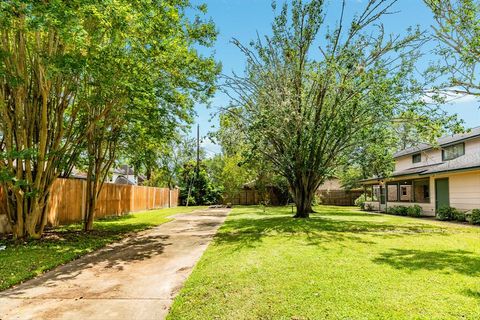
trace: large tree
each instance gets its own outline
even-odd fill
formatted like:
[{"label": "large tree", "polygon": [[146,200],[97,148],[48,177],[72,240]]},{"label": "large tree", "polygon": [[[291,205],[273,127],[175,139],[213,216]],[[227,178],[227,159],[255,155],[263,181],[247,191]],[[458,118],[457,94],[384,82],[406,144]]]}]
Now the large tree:
[{"label": "large tree", "polygon": [[189,120],[194,101],[204,101],[213,94],[218,67],[212,57],[204,57],[196,50],[200,46],[211,46],[216,36],[214,25],[202,17],[206,7],[191,5],[189,1],[180,0],[114,1],[59,1],[54,2],[24,1],[3,1],[0,5],[0,20],[2,36],[0,44],[0,107],[1,152],[3,160],[0,164],[2,186],[7,196],[7,213],[16,237],[40,237],[46,222],[47,205],[52,182],[60,175],[68,176],[74,165],[87,167],[87,211],[84,228],[91,229],[95,213],[96,201],[109,170],[116,158],[120,147],[127,147],[130,135],[137,137],[137,149],[147,145],[150,151],[157,147],[144,142],[145,135],[136,133],[132,128],[146,127],[151,141],[160,140],[164,143],[175,134],[176,126]]},{"label": "large tree", "polygon": [[478,68],[480,67],[480,1],[476,0],[425,0],[425,2],[433,11],[436,24],[432,26],[434,31],[433,36],[440,44],[438,52],[443,59],[442,72],[450,75],[448,80],[443,89],[454,94],[468,94],[480,97],[480,72]]},{"label": "large tree", "polygon": [[410,114],[420,123],[429,122],[435,110],[428,110],[422,99],[423,92],[420,84],[413,75],[418,49],[424,41],[422,33],[416,30],[407,30],[403,36],[385,34],[381,18],[388,14],[391,7],[396,1],[384,0],[368,0],[363,10],[348,21],[344,13],[346,2],[342,1],[339,18],[336,24],[327,26],[323,9],[325,3],[321,0],[303,1],[295,0],[290,6],[284,3],[272,26],[272,35],[259,38],[249,46],[233,41],[247,57],[247,67],[245,76],[233,75],[225,78],[227,91],[235,107],[243,110],[237,113],[242,121],[244,129],[253,145],[269,159],[275,169],[285,177],[288,182],[297,210],[295,217],[308,217],[312,210],[312,200],[318,187],[333,171],[342,157],[369,138],[369,132],[380,124],[402,119],[403,115]]},{"label": "large tree", "polygon": [[3,1],[0,5],[0,30],[1,34],[0,47],[0,125],[1,137],[0,150],[2,158],[0,162],[1,178],[1,186],[6,197],[5,209],[15,238],[29,237],[38,238],[42,233],[47,221],[47,204],[52,183],[70,162],[74,147],[82,136],[74,129],[80,106],[76,101],[81,85],[82,72],[86,64],[86,55],[89,45],[82,26],[86,13],[78,2],[57,1],[53,4],[41,1]]},{"label": "large tree", "polygon": [[92,228],[97,199],[102,188],[104,180],[117,156],[117,149],[124,147],[123,153],[139,172],[143,167],[149,179],[157,156],[165,151],[165,144],[176,136],[176,130],[191,121],[191,115],[195,101],[205,102],[214,93],[216,76],[219,69],[212,57],[202,57],[195,48],[199,45],[211,46],[215,40],[216,34],[213,23],[204,20],[198,15],[192,20],[187,18],[186,10],[193,9],[187,1],[159,1],[153,0],[136,2],[126,1],[113,10],[107,5],[101,12],[107,23],[103,32],[99,30],[98,23],[95,30],[101,34],[101,38],[96,40],[97,46],[102,48],[97,56],[100,64],[95,70],[102,70],[96,78],[95,93],[88,111],[89,119],[94,120],[96,114],[102,115],[100,121],[90,122],[94,128],[87,136],[87,151],[89,162],[87,180],[87,196],[88,200],[85,224],[86,231]]}]

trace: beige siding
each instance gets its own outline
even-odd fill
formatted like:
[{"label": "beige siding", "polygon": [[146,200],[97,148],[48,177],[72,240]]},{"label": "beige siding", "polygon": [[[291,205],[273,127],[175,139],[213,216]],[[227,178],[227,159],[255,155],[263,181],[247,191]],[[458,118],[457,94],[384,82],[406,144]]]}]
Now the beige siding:
[{"label": "beige siding", "polygon": [[421,158],[421,162],[417,163],[412,163],[412,155],[404,156],[396,159],[395,167],[395,171],[399,171],[407,169],[414,167],[418,167],[432,164],[442,162],[441,155],[441,150],[428,150],[421,153],[422,157]]},{"label": "beige siding", "polygon": [[476,138],[465,142],[465,153],[466,155],[471,154],[480,153],[480,138]]},{"label": "beige siding", "polygon": [[480,208],[480,171],[472,171],[472,172],[452,174],[452,173],[433,176],[436,178],[449,178],[449,194],[450,206],[462,210],[469,210],[477,208]]},{"label": "beige siding", "polygon": [[377,211],[379,211],[379,202],[377,201],[373,202],[375,201],[366,201],[365,203],[371,206],[372,210]]}]

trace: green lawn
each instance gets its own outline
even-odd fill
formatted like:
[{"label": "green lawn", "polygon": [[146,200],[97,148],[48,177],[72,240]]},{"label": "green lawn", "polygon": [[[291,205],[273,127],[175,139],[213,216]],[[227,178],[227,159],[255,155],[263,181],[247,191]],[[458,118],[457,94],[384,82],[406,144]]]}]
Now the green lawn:
[{"label": "green lawn", "polygon": [[168,216],[178,213],[186,213],[203,207],[179,207],[135,213],[116,218],[100,220],[94,223],[94,231],[87,233],[81,232],[81,224],[77,224],[56,228],[47,232],[41,240],[19,244],[11,241],[0,240],[0,245],[6,245],[6,250],[0,251],[0,290],[4,289],[40,274],[59,265],[74,259],[114,241],[123,238],[127,233],[138,231],[167,222],[171,220]]},{"label": "green lawn", "polygon": [[266,214],[258,207],[240,207],[234,209],[175,300],[168,319],[480,319],[480,228],[405,217],[365,213],[352,208],[330,207],[317,207],[318,213],[307,220],[291,219],[291,208],[268,208]]}]

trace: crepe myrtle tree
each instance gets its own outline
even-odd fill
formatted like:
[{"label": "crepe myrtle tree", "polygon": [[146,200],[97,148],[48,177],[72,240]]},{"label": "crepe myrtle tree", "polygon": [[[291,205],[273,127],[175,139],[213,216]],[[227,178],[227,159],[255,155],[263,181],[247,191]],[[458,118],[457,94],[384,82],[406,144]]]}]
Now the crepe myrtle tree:
[{"label": "crepe myrtle tree", "polygon": [[[162,151],[162,145],[175,136],[177,128],[190,122],[193,106],[196,101],[205,102],[211,97],[215,89],[215,82],[219,67],[212,57],[199,55],[196,46],[212,47],[216,37],[215,27],[211,21],[205,21],[202,16],[205,11],[205,7],[195,7],[187,1],[172,0],[124,1],[119,0],[116,7],[105,2],[98,6],[95,27],[90,33],[95,36],[95,47],[90,61],[89,80],[85,87],[87,103],[85,109],[84,118],[91,129],[86,134],[86,152],[88,161],[87,180],[87,201],[84,228],[87,232],[93,228],[97,200],[109,171],[118,155],[120,147],[124,147],[132,156],[126,156],[139,169],[143,164],[149,172],[154,162],[155,154]],[[194,19],[187,15],[188,10],[195,15]],[[134,128],[144,129],[135,133]],[[131,145],[134,140],[137,147]],[[145,152],[137,152],[141,148]]]},{"label": "crepe myrtle tree", "polygon": [[164,139],[173,135],[175,126],[188,120],[195,101],[204,101],[213,94],[219,67],[211,56],[204,56],[198,53],[197,46],[211,46],[217,35],[213,23],[204,19],[205,6],[195,6],[186,0],[104,1],[6,1],[0,2],[0,158],[0,183],[5,193],[4,207],[15,238],[40,238],[47,222],[48,205],[51,187],[57,176],[68,176],[73,167],[83,163],[87,168],[87,206],[85,229],[90,230],[93,224],[96,201],[106,176],[116,157],[119,145],[133,120],[145,119],[156,120]]},{"label": "crepe myrtle tree", "polygon": [[307,218],[312,211],[312,200],[317,189],[337,166],[339,159],[364,141],[379,123],[388,123],[407,114],[416,119],[418,124],[434,121],[435,107],[426,105],[422,100],[422,85],[413,75],[415,62],[420,55],[418,51],[425,40],[420,30],[408,29],[404,35],[387,35],[381,22],[383,16],[391,13],[390,9],[396,1],[384,0],[368,0],[362,11],[347,22],[344,14],[346,3],[342,1],[340,14],[335,25],[325,26],[324,1],[320,0],[305,1],[295,0],[289,5],[285,3],[272,23],[272,36],[258,37],[247,46],[234,39],[233,43],[244,53],[247,63],[245,74],[225,76],[225,91],[232,100],[232,106],[242,110],[235,112],[241,120],[242,127],[254,147],[263,153],[277,171],[287,179],[296,208],[295,218]]},{"label": "crepe myrtle tree", "polygon": [[47,206],[51,187],[54,181],[68,165],[73,153],[72,146],[77,145],[81,137],[75,126],[80,106],[75,102],[79,92],[82,71],[86,63],[85,55],[88,50],[87,34],[83,32],[82,20],[85,16],[85,12],[77,2],[67,2],[57,1],[53,4],[41,1],[1,1],[0,6],[0,155],[0,181],[5,197],[2,205],[12,229],[14,238],[40,238],[47,221]]}]

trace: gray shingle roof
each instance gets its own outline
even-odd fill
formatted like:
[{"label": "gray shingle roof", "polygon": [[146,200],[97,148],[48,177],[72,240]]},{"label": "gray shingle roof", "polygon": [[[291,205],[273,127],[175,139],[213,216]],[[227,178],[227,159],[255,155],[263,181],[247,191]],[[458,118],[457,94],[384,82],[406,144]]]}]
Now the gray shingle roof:
[{"label": "gray shingle roof", "polygon": [[435,166],[424,172],[421,174],[430,174],[448,171],[462,170],[466,169],[479,168],[480,166],[480,154],[476,153],[472,154],[468,154],[452,160],[448,161],[442,163],[437,166]]},{"label": "gray shingle roof", "polygon": [[455,159],[448,161],[430,165],[418,167],[414,167],[398,171],[393,172],[391,176],[396,177],[410,175],[427,175],[442,172],[461,170],[480,168],[480,154],[476,153],[475,154],[465,155]]},{"label": "gray shingle roof", "polygon": [[[480,126],[472,129],[468,132],[461,134],[451,135],[442,137],[437,140],[438,145],[441,147],[447,146],[454,143],[459,142],[473,138],[480,137]],[[427,150],[432,148],[432,145],[424,143],[420,143],[419,145],[396,152],[394,155],[395,158],[412,154],[418,153],[418,152]]]},{"label": "gray shingle roof", "polygon": [[393,177],[400,176],[416,174],[420,174],[419,175],[429,171],[430,170],[434,170],[435,168],[436,167],[442,164],[443,163],[438,163],[436,164],[429,165],[418,167],[414,167],[398,171],[393,172],[391,176]]}]

